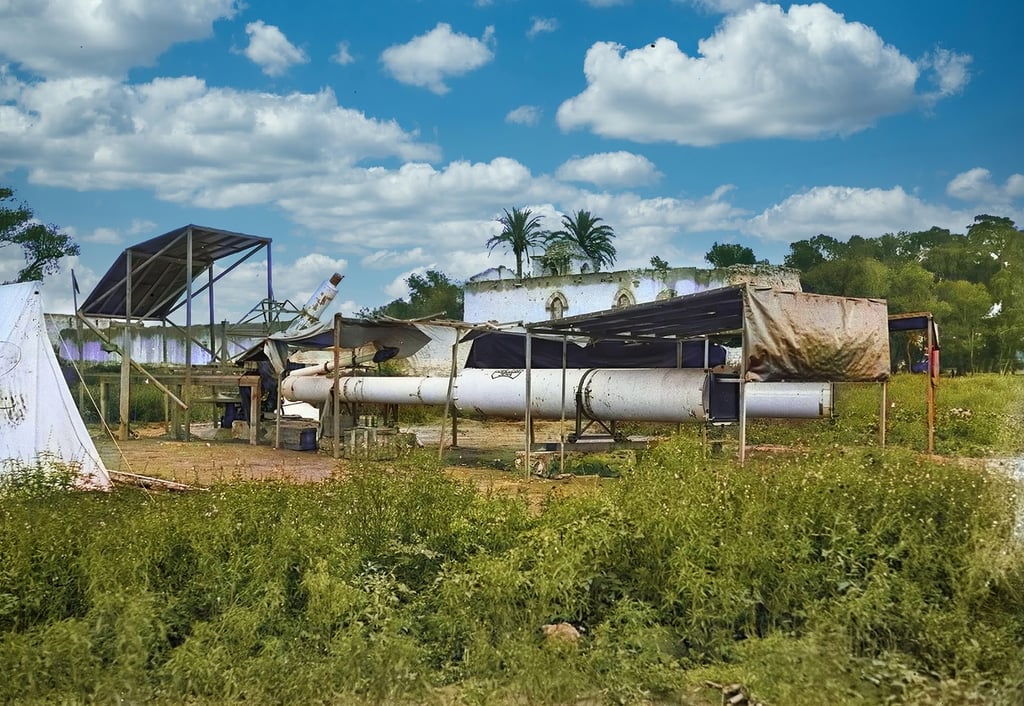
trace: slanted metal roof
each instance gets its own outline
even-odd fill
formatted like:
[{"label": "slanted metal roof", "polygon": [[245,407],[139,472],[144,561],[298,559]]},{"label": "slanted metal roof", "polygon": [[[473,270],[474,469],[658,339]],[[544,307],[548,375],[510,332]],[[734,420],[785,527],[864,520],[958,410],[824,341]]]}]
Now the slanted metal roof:
[{"label": "slanted metal roof", "polygon": [[679,340],[743,330],[744,320],[744,285],[714,289],[664,300],[547,321],[527,324],[526,329],[532,334],[549,334],[561,336],[580,336],[598,340],[607,339],[640,340],[653,338]]},{"label": "slanted metal roof", "polygon": [[[180,306],[180,301],[187,291],[189,270],[188,247],[191,238],[191,273],[193,282],[207,271],[219,259],[241,254],[240,262],[271,243],[272,239],[189,224],[131,247],[121,253],[80,307],[80,313],[90,316],[161,320]],[[131,306],[128,312],[128,289],[129,277],[131,285]]]}]

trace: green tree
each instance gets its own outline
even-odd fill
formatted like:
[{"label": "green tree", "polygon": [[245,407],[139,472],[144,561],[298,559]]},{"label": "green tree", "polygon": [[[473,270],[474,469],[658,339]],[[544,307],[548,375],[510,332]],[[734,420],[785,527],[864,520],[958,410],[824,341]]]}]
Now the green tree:
[{"label": "green tree", "polygon": [[649,261],[652,269],[662,272],[666,272],[670,267],[669,263],[665,260],[657,256],[652,256]]},{"label": "green tree", "polygon": [[540,258],[541,268],[545,275],[552,275],[556,276],[568,274],[571,266],[572,258],[574,252],[571,246],[565,242],[555,241],[551,241]]},{"label": "green tree", "polygon": [[735,265],[751,265],[758,264],[754,251],[750,248],[739,244],[722,244],[715,242],[703,258],[715,268],[723,268]]},{"label": "green tree", "polygon": [[0,249],[13,246],[20,248],[26,264],[18,273],[15,281],[20,282],[41,280],[45,276],[59,272],[59,262],[61,258],[79,254],[79,247],[68,234],[61,231],[54,225],[46,225],[35,221],[33,211],[25,204],[13,205],[14,191],[5,187],[0,187]]},{"label": "green tree", "polygon": [[362,309],[358,315],[364,318],[384,316],[400,319],[414,319],[428,317],[444,317],[454,320],[460,320],[464,317],[463,289],[460,283],[452,281],[444,273],[429,269],[424,275],[413,273],[405,280],[410,292],[409,301],[399,298],[381,307],[373,309]]},{"label": "green tree", "polygon": [[562,229],[551,234],[551,242],[563,242],[568,244],[578,256],[591,262],[595,271],[600,271],[603,266],[615,264],[616,250],[611,241],[614,237],[614,232],[611,226],[600,222],[604,219],[592,215],[589,211],[580,209],[570,216],[562,215]]},{"label": "green tree", "polygon": [[856,297],[886,298],[888,296],[889,268],[884,264],[872,258],[860,257],[849,258],[842,257],[826,261],[801,275],[802,286],[808,291],[821,294]]},{"label": "green tree", "polygon": [[940,342],[944,364],[957,368],[962,371],[976,371],[976,356],[988,323],[986,317],[993,307],[992,297],[984,285],[963,280],[947,280],[939,283],[937,287],[937,296],[945,306],[945,313],[940,320]]},{"label": "green tree", "polygon": [[814,267],[839,256],[844,249],[844,244],[829,236],[820,234],[809,239],[794,242],[790,244],[790,252],[784,259],[784,266],[806,273]]},{"label": "green tree", "polygon": [[1002,372],[1009,372],[1018,367],[1018,356],[1024,349],[1024,232],[1018,230],[1011,219],[980,214],[968,231],[968,239],[978,251],[981,258],[996,264],[997,268],[986,283],[994,302],[998,304],[998,310],[991,319],[993,348],[996,356],[996,368]]},{"label": "green tree", "polygon": [[516,277],[521,279],[523,275],[523,264],[524,258],[528,257],[530,250],[541,246],[545,241],[547,237],[540,224],[541,217],[532,213],[531,208],[520,209],[513,207],[511,214],[506,208],[503,215],[496,220],[504,227],[499,234],[492,237],[486,243],[489,254],[496,247],[500,245],[512,252],[516,261]]},{"label": "green tree", "polygon": [[918,262],[906,261],[893,263],[888,269],[887,297],[889,314],[920,312],[931,312],[941,320],[946,309],[937,296],[935,277]]}]

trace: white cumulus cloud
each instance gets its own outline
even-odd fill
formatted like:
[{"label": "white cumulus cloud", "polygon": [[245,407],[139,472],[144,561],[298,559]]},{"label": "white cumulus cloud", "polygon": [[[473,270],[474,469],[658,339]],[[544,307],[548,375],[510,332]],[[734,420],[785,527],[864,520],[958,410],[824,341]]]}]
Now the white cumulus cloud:
[{"label": "white cumulus cloud", "polygon": [[559,179],[570,181],[580,181],[592,183],[599,186],[629,187],[650,184],[658,181],[661,175],[653,163],[644,156],[625,151],[595,154],[584,157],[576,157],[565,162],[558,168],[556,175]]},{"label": "white cumulus cloud", "polygon": [[676,0],[676,2],[684,3],[688,3],[709,12],[723,14],[731,14],[752,7],[762,0]]},{"label": "white cumulus cloud", "polygon": [[160,198],[215,207],[259,203],[274,194],[274,181],[332,173],[367,158],[436,159],[439,155],[436,146],[424,144],[393,121],[380,121],[339,105],[332,91],[280,95],[210,87],[198,78],[164,78],[141,84],[123,84],[111,79],[81,77],[16,84],[17,102],[3,108],[11,118],[0,120],[0,170],[26,168],[35,183],[84,189],[152,188]]},{"label": "white cumulus cloud", "polygon": [[987,169],[978,167],[959,174],[950,181],[946,190],[948,195],[961,200],[988,202],[1008,198],[1019,198],[1024,196],[1024,174],[1012,174],[1002,186],[994,182],[991,172]]},{"label": "white cumulus cloud", "polygon": [[[561,105],[556,116],[562,129],[587,128],[603,136],[646,142],[662,141],[701,146],[755,138],[786,138],[807,139],[855,133],[871,126],[879,119],[935,100],[934,95],[918,94],[916,86],[922,69],[866,25],[849,21],[823,4],[791,6],[787,13],[776,5],[758,4],[751,9],[726,17],[713,36],[699,41],[697,56],[688,56],[672,39],[662,38],[650,45],[628,51],[621,45],[602,41],[589,48],[583,65],[588,88]],[[946,92],[965,83],[966,75],[957,76],[956,68],[965,66],[968,58],[957,55],[940,60]]]},{"label": "white cumulus cloud", "polygon": [[132,67],[152,64],[165,50],[177,43],[211,37],[215,20],[234,17],[238,10],[238,0],[176,0],[172,2],[142,2],[135,0],[28,0],[0,2],[0,56],[42,76],[66,76],[90,74],[122,76]]},{"label": "white cumulus cloud", "polygon": [[277,76],[282,75],[293,65],[307,63],[309,59],[305,52],[292,44],[288,40],[278,27],[266,24],[261,20],[247,24],[246,32],[251,40],[243,52],[246,57],[261,67],[262,71],[269,76]]},{"label": "white cumulus cloud", "polygon": [[445,94],[450,90],[444,80],[449,77],[462,75],[486,65],[494,56],[490,46],[493,42],[494,27],[488,26],[481,39],[454,32],[448,23],[438,23],[434,29],[403,44],[388,47],[381,55],[381,60],[388,72],[397,80],[403,83],[426,88],[437,94]]},{"label": "white cumulus cloud", "polygon": [[507,123],[514,124],[533,126],[539,122],[542,110],[538,106],[524,105],[516,108],[506,114],[505,120]]},{"label": "white cumulus cloud", "polygon": [[350,44],[346,40],[338,43],[336,53],[331,57],[332,61],[341,65],[348,65],[355,62],[355,58],[350,51]]},{"label": "white cumulus cloud", "polygon": [[539,34],[555,32],[559,26],[558,20],[554,18],[533,17],[530,29],[527,32],[527,36],[531,38]]},{"label": "white cumulus cloud", "polygon": [[746,232],[772,240],[795,241],[823,233],[841,239],[855,234],[870,236],[907,231],[927,230],[933,226],[959,230],[972,218],[966,212],[954,210],[942,205],[930,204],[908,193],[900,185],[890,189],[837,186],[819,186],[791,196],[747,221],[744,227]]}]

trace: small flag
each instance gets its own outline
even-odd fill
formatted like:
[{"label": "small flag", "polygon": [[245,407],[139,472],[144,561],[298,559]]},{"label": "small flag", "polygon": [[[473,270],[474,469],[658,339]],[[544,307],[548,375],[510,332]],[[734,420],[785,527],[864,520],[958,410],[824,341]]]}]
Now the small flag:
[{"label": "small flag", "polygon": [[80,290],[78,282],[73,269],[72,268],[71,273],[74,293],[76,294],[80,293]]}]

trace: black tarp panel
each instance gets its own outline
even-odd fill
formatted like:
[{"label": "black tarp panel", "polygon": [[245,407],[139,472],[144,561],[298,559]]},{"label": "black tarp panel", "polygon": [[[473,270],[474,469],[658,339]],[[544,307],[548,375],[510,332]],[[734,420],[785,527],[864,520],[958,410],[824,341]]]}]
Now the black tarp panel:
[{"label": "black tarp panel", "polygon": [[[566,368],[677,368],[677,344],[673,341],[661,341],[638,343],[627,343],[619,341],[601,341],[584,347],[570,341],[566,345]],[[521,369],[526,367],[525,336],[519,334],[499,333],[485,333],[472,337],[472,345],[465,368],[506,368]],[[563,341],[536,337],[531,340],[532,369],[560,369],[562,365]],[[702,368],[704,364],[704,343],[700,341],[683,342],[683,368]],[[709,349],[709,365],[714,366],[725,364],[725,349],[712,343]]]}]

